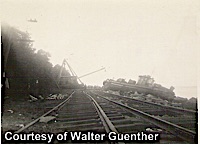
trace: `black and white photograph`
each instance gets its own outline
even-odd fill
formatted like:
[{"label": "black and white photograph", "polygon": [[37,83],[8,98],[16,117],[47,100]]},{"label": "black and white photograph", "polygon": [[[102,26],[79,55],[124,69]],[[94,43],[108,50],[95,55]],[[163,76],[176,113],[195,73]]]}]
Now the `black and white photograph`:
[{"label": "black and white photograph", "polygon": [[48,143],[109,143],[124,144],[128,143],[174,144],[198,144],[198,89],[198,82],[200,43],[200,1],[196,0],[77,0],[0,0],[1,38],[1,143],[38,143],[43,144]]}]

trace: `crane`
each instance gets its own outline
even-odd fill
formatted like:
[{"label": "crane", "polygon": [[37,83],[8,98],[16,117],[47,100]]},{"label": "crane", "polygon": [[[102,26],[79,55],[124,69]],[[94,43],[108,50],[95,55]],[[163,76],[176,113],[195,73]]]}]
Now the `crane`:
[{"label": "crane", "polygon": [[[64,59],[62,65],[58,79],[58,80],[57,84],[60,85],[61,88],[70,88],[74,89],[75,88],[79,88],[84,86],[84,84],[81,80],[81,78],[82,78],[91,74],[98,72],[102,70],[105,70],[105,67],[102,68],[92,72],[86,74],[79,77],[77,75],[70,65],[69,64],[66,59]],[[63,69],[65,68],[65,65],[67,65],[71,73],[71,75],[69,76],[62,76]],[[81,83],[80,85],[78,82],[78,81]]]},{"label": "crane", "polygon": [[[69,64],[66,59],[64,59],[62,65],[59,76],[57,84],[58,83],[59,83],[61,78],[63,77],[63,78],[67,77],[65,78],[78,78],[78,79],[81,84],[83,84],[83,83],[77,76],[77,75],[70,65]],[[62,76],[63,68],[64,70],[66,63],[71,73],[71,76]]]}]

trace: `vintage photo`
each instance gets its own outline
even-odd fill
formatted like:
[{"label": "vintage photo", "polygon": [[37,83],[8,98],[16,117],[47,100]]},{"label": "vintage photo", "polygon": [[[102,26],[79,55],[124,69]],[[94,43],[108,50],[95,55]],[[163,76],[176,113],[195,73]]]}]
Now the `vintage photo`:
[{"label": "vintage photo", "polygon": [[197,143],[198,134],[198,98],[197,93],[198,56],[200,44],[200,4],[198,0],[187,1],[179,0],[170,1],[164,0],[106,0],[62,0],[58,1],[48,0],[33,1],[29,0],[1,0],[1,123],[2,143],[139,143],[186,144]]}]

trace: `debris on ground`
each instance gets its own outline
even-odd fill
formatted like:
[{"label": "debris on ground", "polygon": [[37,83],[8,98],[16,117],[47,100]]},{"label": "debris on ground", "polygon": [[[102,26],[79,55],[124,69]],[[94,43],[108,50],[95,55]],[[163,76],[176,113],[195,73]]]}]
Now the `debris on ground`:
[{"label": "debris on ground", "polygon": [[32,102],[33,101],[37,101],[39,99],[31,95],[29,95],[29,96],[31,100],[28,101]]},{"label": "debris on ground", "polygon": [[51,100],[54,99],[52,100],[59,99],[63,99],[68,95],[56,94],[50,94],[49,97],[48,97],[45,99]]},{"label": "debris on ground", "polygon": [[146,131],[151,132],[155,131],[154,130],[150,128],[146,128]]},{"label": "debris on ground", "polygon": [[[36,119],[40,116],[47,112],[47,108],[48,109],[50,105],[56,105],[60,103],[60,101],[54,100],[55,101],[49,100],[40,100],[38,97],[38,100],[30,103],[31,102],[27,101],[27,98],[22,99],[18,99],[8,98],[10,99],[6,99],[3,104],[1,123],[1,129],[2,133],[4,133],[8,131],[17,131],[20,127],[18,126],[22,126],[21,127],[23,126],[18,124],[23,124],[25,125],[32,121]],[[42,128],[39,126],[32,131],[35,131],[39,130]],[[42,125],[47,123],[40,123]],[[56,116],[57,114],[53,115],[51,116]],[[29,99],[29,94],[28,97]]]},{"label": "debris on ground", "polygon": [[23,126],[24,128],[24,124],[17,124],[14,126],[22,128]]},{"label": "debris on ground", "polygon": [[58,93],[57,99],[63,99],[65,97],[63,95],[59,94]]},{"label": "debris on ground", "polygon": [[43,100],[44,98],[44,96],[43,98],[40,94],[38,97]]},{"label": "debris on ground", "polygon": [[149,132],[162,132],[162,129],[156,128],[146,128],[146,131]]},{"label": "debris on ground", "polygon": [[45,98],[48,99],[50,100],[51,99],[56,99],[57,95],[55,94],[50,94],[49,97]]},{"label": "debris on ground", "polygon": [[7,112],[13,113],[14,111],[10,109],[11,110],[7,110]]},{"label": "debris on ground", "polygon": [[44,116],[46,117],[41,117],[39,121],[39,122],[48,123],[48,122],[56,119],[56,117],[52,116]]}]

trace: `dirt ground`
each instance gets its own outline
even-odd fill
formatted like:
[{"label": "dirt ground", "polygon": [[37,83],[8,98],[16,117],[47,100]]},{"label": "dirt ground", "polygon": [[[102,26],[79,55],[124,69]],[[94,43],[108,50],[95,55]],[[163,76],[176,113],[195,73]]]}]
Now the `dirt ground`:
[{"label": "dirt ground", "polygon": [[15,131],[26,125],[28,123],[32,121],[42,115],[49,110],[51,109],[47,107],[50,106],[48,105],[59,103],[59,101],[55,100],[40,100],[32,102],[28,101],[28,99],[15,100],[11,99],[6,99],[3,104],[2,109],[1,129],[2,133],[6,132],[7,131]]}]

